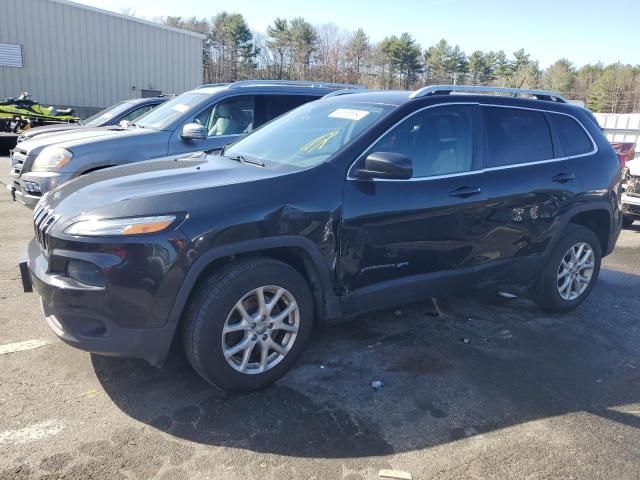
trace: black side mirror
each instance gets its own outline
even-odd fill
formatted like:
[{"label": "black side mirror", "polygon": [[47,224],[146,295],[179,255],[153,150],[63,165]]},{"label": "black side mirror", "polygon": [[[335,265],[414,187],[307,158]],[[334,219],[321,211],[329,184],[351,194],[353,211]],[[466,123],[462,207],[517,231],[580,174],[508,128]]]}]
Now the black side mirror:
[{"label": "black side mirror", "polygon": [[410,158],[402,154],[391,152],[375,152],[367,156],[364,162],[364,166],[357,171],[357,176],[363,178],[397,179],[402,180],[410,179],[413,174],[412,162]]}]

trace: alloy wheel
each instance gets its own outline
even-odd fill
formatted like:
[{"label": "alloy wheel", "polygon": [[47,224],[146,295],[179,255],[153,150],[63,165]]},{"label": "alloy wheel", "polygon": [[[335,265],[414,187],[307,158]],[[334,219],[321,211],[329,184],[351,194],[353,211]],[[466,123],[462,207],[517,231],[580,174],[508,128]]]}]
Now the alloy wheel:
[{"label": "alloy wheel", "polygon": [[269,285],[256,288],[245,295],[234,305],[226,319],[222,332],[222,346],[224,356],[229,365],[237,371],[244,374],[258,374],[266,372],[282,361],[292,348],[298,333],[300,322],[300,313],[296,300],[288,290],[279,286]]},{"label": "alloy wheel", "polygon": [[559,294],[564,300],[571,301],[576,299],[582,295],[589,285],[593,276],[595,262],[595,258],[593,250],[589,244],[585,242],[578,242],[569,248],[563,257],[559,266],[557,276],[557,289]]}]

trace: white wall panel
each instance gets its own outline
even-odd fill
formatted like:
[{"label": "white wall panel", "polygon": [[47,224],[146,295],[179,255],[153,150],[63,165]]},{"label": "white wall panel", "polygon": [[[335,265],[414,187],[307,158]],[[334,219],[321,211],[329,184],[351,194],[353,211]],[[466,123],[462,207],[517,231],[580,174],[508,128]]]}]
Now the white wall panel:
[{"label": "white wall panel", "polygon": [[0,98],[13,97],[26,90],[32,93],[34,98],[42,103],[94,108],[107,106],[123,99],[141,96],[141,89],[159,90],[165,93],[180,93],[202,83],[202,37],[196,34],[62,0],[2,0],[0,7],[0,43],[20,45],[22,50],[23,68],[0,66]]}]

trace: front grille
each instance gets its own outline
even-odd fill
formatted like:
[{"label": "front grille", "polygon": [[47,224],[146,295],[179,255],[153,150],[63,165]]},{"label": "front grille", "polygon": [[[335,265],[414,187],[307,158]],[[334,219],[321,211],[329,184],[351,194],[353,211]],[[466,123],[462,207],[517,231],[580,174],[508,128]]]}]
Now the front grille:
[{"label": "front grille", "polygon": [[14,151],[11,157],[11,171],[13,174],[20,175],[24,166],[26,160],[26,156],[19,152]]},{"label": "front grille", "polygon": [[38,204],[33,214],[34,230],[34,235],[37,242],[43,251],[47,254],[49,245],[49,240],[48,233],[58,218],[60,217],[54,214],[53,209],[44,204],[42,205]]}]

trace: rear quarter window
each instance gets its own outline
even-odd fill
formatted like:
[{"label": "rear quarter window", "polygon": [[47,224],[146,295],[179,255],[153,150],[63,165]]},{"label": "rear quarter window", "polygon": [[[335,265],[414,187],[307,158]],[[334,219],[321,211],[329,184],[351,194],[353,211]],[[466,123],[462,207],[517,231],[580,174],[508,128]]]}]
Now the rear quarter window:
[{"label": "rear quarter window", "polygon": [[487,155],[485,162],[486,167],[494,167],[528,163],[553,159],[554,155],[550,128],[543,112],[521,109],[497,107],[482,107],[486,135]]},{"label": "rear quarter window", "polygon": [[548,117],[557,134],[566,156],[572,156],[590,153],[593,149],[593,145],[591,140],[588,136],[583,127],[572,117],[565,115],[550,113]]}]

